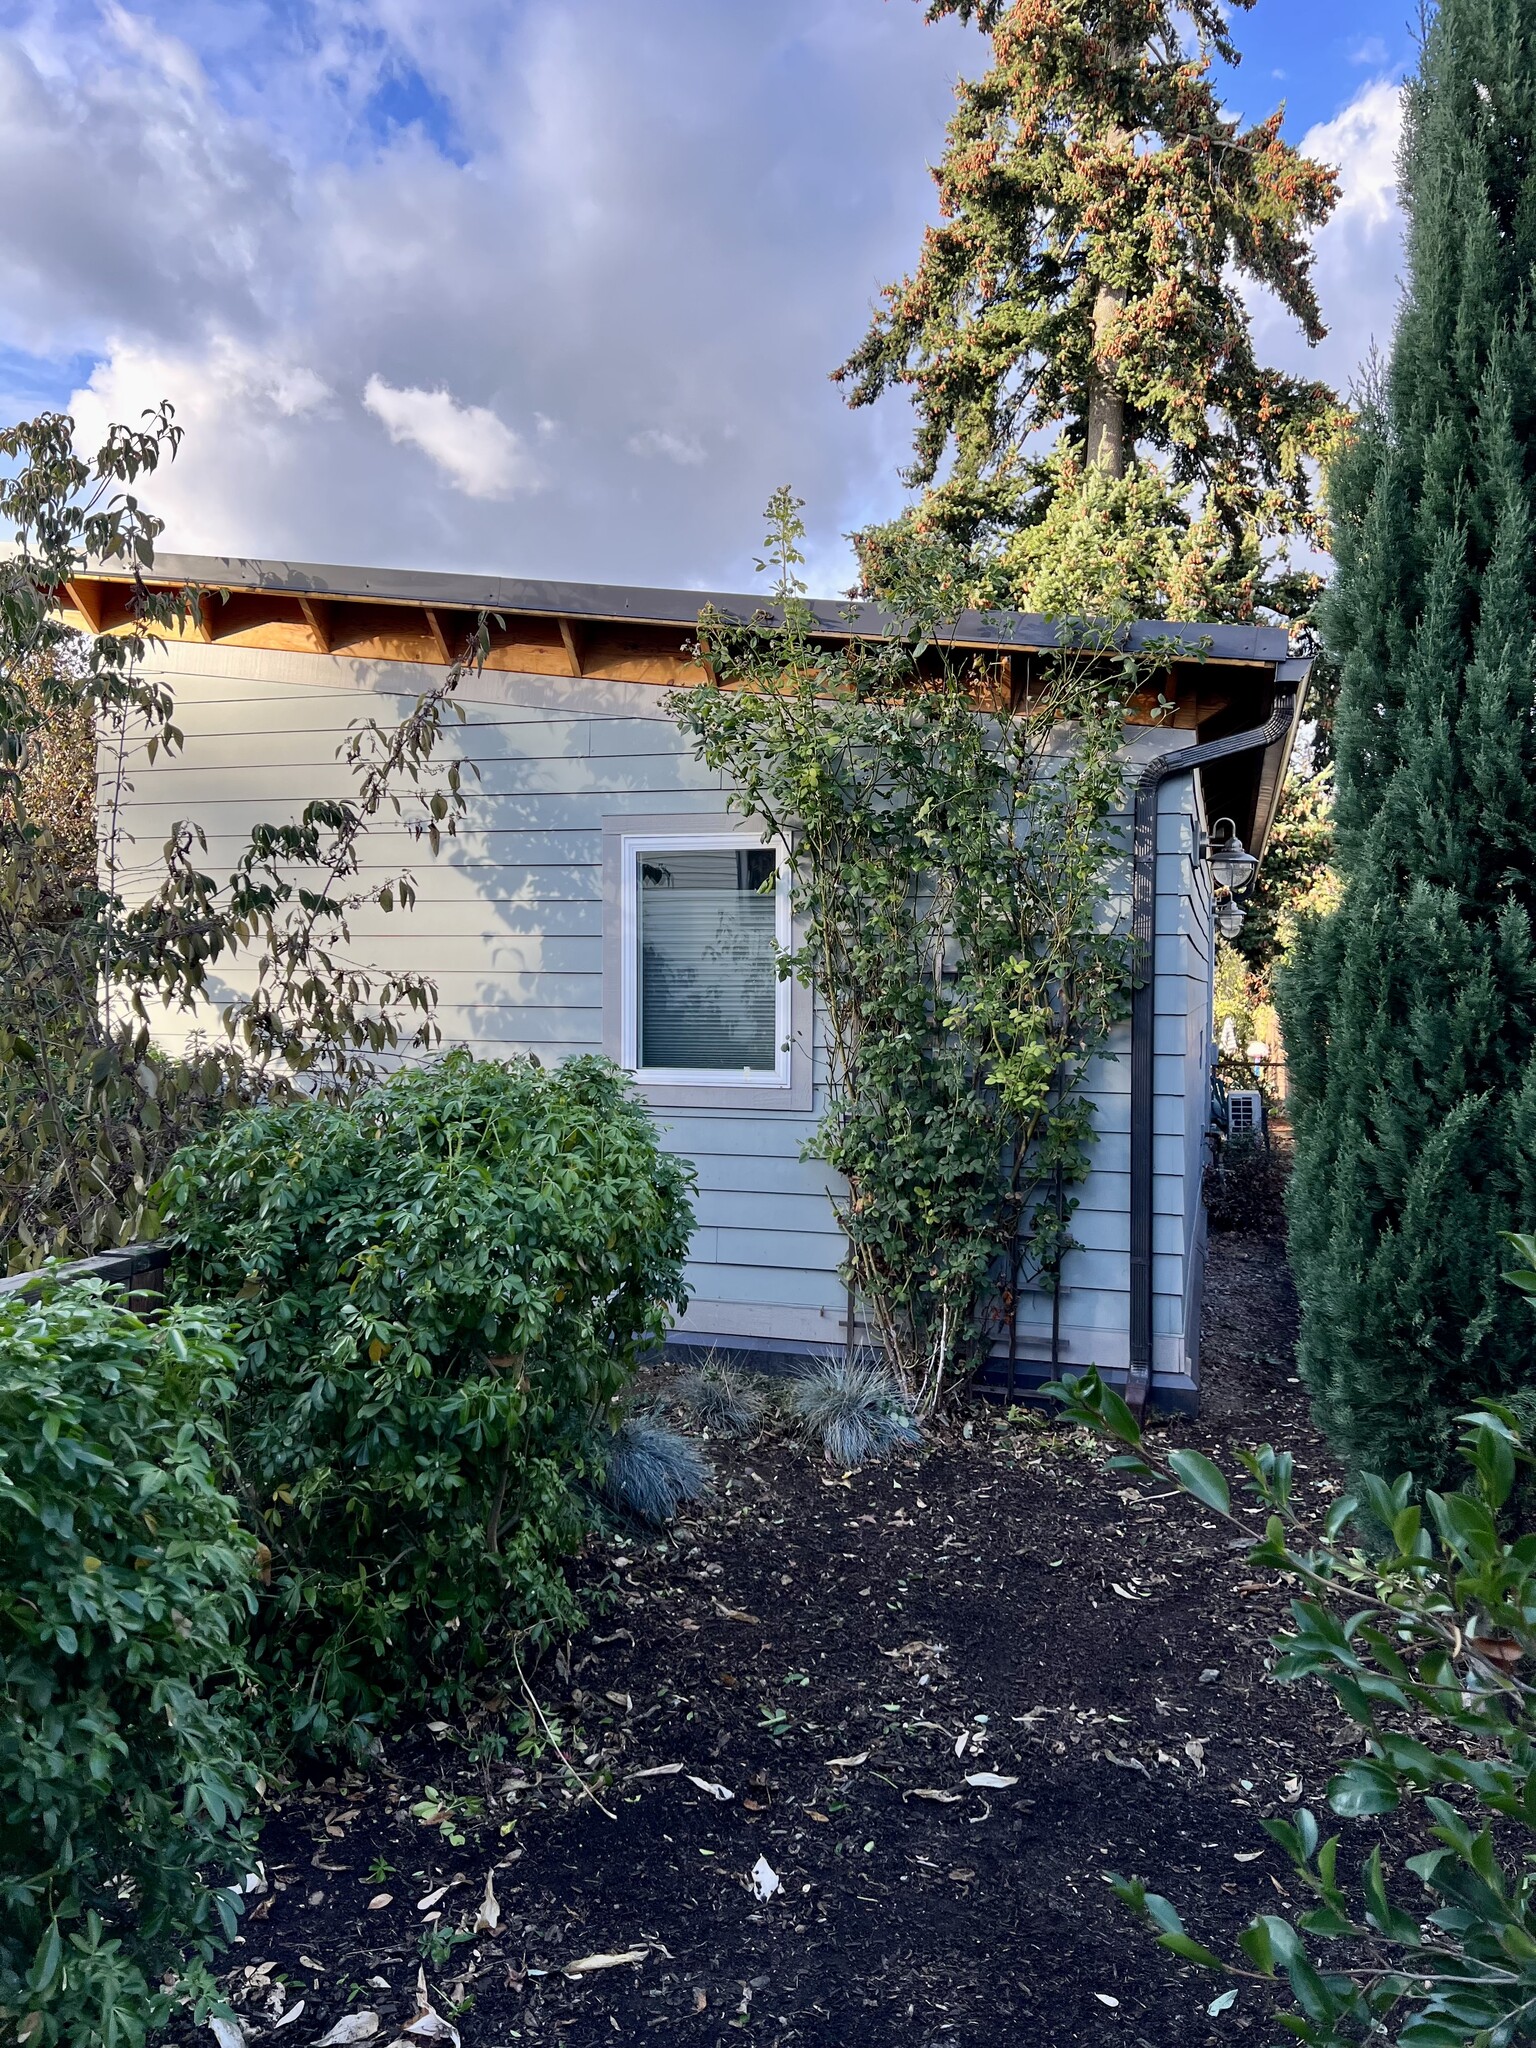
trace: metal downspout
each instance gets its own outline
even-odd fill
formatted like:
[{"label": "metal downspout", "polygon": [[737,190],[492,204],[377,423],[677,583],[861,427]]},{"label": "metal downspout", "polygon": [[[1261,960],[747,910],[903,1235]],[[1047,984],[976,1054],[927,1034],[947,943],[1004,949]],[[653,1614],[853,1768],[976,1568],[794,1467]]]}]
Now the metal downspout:
[{"label": "metal downspout", "polygon": [[1154,1078],[1157,827],[1161,786],[1171,778],[1235,756],[1271,747],[1290,733],[1312,664],[1304,659],[1280,663],[1275,670],[1276,695],[1270,719],[1262,726],[1170,753],[1149,764],[1137,782],[1134,803],[1132,898],[1132,956],[1130,1164],[1131,1185],[1129,1367],[1124,1396],[1137,1417],[1144,1413],[1151,1389],[1153,1348]]}]

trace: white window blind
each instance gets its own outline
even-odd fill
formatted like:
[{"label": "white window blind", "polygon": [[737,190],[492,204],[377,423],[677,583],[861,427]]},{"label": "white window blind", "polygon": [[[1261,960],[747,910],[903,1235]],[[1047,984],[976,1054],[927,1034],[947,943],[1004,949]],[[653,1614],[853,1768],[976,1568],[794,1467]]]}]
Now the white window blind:
[{"label": "white window blind", "polygon": [[775,945],[778,923],[776,892],[777,854],[772,848],[741,846],[634,850],[637,960],[637,1063],[642,1069],[773,1074],[779,1062],[779,989]]}]

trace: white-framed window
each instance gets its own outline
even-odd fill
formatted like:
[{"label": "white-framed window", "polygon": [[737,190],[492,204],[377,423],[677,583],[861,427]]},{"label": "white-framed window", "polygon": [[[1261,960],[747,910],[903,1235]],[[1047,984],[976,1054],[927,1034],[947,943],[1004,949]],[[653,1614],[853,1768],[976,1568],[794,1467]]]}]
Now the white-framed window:
[{"label": "white-framed window", "polygon": [[777,970],[780,956],[792,943],[788,863],[783,845],[750,829],[695,831],[668,829],[616,833],[620,1061],[641,1084],[652,1088],[762,1091],[768,1099],[793,1087],[793,987]]}]

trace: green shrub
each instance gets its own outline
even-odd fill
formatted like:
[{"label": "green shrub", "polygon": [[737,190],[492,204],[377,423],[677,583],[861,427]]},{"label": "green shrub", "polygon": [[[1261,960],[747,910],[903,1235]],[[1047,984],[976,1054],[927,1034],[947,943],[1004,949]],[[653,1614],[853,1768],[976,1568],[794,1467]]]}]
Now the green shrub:
[{"label": "green shrub", "polygon": [[[1291,1865],[1291,1892],[1309,1902],[1294,1918],[1263,1912],[1238,1935],[1236,1953],[1219,1954],[1187,1932],[1175,1905],[1137,1876],[1111,1879],[1124,1902],[1152,1926],[1160,1946],[1229,1980],[1207,2008],[1252,2026],[1253,1991],[1266,2008],[1287,1995],[1296,2010],[1274,2013],[1284,2034],[1313,2048],[1348,2048],[1367,2041],[1425,2048],[1509,2048],[1532,2039],[1536,2010],[1536,1684],[1536,1537],[1510,1538],[1501,1528],[1516,1490],[1536,1466],[1509,1406],[1489,1403],[1460,1417],[1463,1487],[1442,1493],[1364,1473],[1354,1494],[1310,1515],[1295,1495],[1293,1458],[1268,1446],[1239,1453],[1248,1501],[1235,1506],[1227,1477],[1197,1450],[1166,1449],[1145,1437],[1123,1400],[1092,1371],[1053,1390],[1074,1416],[1123,1449],[1114,1466],[1180,1488],[1241,1537],[1255,1537],[1257,1509],[1266,1520],[1243,1568],[1272,1570],[1295,1587],[1290,1624],[1275,1640],[1274,1676],[1282,1683],[1324,1682],[1358,1731],[1359,1745],[1327,1787],[1328,1806],[1344,1821],[1416,1809],[1430,1846],[1386,1867],[1380,1841],[1353,1859],[1305,1807],[1261,1823]],[[1536,1292],[1536,1270],[1520,1281]]]},{"label": "green shrub", "polygon": [[558,1557],[579,1540],[592,1429],[662,1330],[667,1305],[683,1301],[680,1270],[692,1224],[687,1169],[659,1149],[650,1119],[610,1063],[579,1057],[552,1071],[455,1055],[371,1088],[349,1103],[291,1103],[238,1116],[177,1157],[161,1191],[185,1290],[223,1303],[242,1355],[229,1432],[240,1494],[273,1555],[273,1585],[253,1647],[277,1710],[301,1739],[322,1745],[381,1721],[407,1702],[449,1706],[488,1655],[496,1628],[543,1633],[574,1618]]},{"label": "green shrub", "polygon": [[150,1326],[95,1284],[44,1285],[38,1302],[0,1297],[0,2037],[45,2044],[133,2043],[166,2016],[171,2000],[153,1979],[187,1947],[207,1953],[234,1928],[237,1903],[228,1881],[251,1867],[245,1811],[255,1772],[233,1699],[258,1552],[217,1480],[222,1446],[209,1414],[235,1363],[208,1312],[184,1311]]}]

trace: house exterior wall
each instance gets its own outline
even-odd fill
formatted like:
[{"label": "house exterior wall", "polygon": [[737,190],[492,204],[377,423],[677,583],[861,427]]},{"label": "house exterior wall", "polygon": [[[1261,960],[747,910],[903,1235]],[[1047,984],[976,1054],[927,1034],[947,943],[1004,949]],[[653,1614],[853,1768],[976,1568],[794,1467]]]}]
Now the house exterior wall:
[{"label": "house exterior wall", "polygon": [[[466,817],[438,857],[373,830],[364,865],[413,870],[419,891],[413,909],[355,919],[351,951],[371,968],[423,971],[437,980],[443,1039],[493,1057],[533,1052],[545,1060],[604,1049],[604,836],[634,817],[688,818],[704,829],[731,820],[721,776],[697,763],[653,687],[500,672],[467,679],[460,690],[469,722],[448,727],[444,744],[475,764]],[[335,757],[354,719],[400,717],[442,671],[335,657],[183,642],[155,655],[175,690],[185,746],[177,755],[131,759],[121,877],[126,895],[148,878],[173,823],[194,817],[208,833],[208,870],[226,873],[254,822],[294,815],[314,795],[345,795],[351,778]],[[847,1299],[837,1271],[842,1249],[825,1169],[800,1157],[823,1102],[820,1071],[811,1107],[657,1107],[665,1142],[697,1169],[697,1225],[687,1274],[692,1298],[678,1337],[797,1353],[843,1342]],[[1163,1398],[1192,1393],[1200,1259],[1200,1175],[1207,1111],[1210,918],[1193,777],[1164,785],[1158,879],[1154,1308],[1156,1387]],[[1099,1132],[1063,1278],[1059,1363],[1124,1370],[1129,1316],[1129,1027],[1094,1061],[1088,1082]],[[1041,1293],[1021,1303],[1019,1361],[1024,1378],[1044,1377],[1051,1355],[1052,1302]],[[1138,762],[1188,736],[1139,731],[1128,750]],[[167,1015],[158,1029],[169,1050],[184,1039],[197,1020]]]}]

